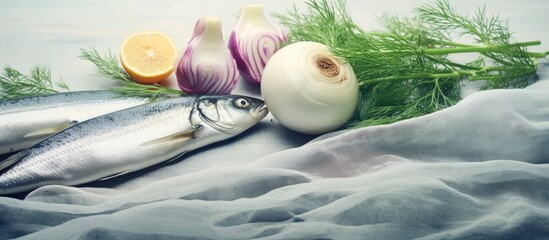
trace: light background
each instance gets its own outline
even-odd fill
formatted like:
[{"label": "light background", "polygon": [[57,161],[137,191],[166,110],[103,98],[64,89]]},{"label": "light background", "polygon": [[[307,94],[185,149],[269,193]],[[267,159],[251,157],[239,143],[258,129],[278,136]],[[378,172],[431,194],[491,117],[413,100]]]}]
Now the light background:
[{"label": "light background", "polygon": [[[225,40],[236,20],[240,6],[249,3],[263,4],[265,13],[271,22],[278,23],[271,17],[271,13],[283,13],[294,4],[303,9],[304,2],[300,1],[235,0],[231,1],[186,1],[152,0],[140,1],[122,0],[118,1],[94,0],[71,1],[67,0],[15,1],[0,0],[0,66],[9,65],[25,73],[35,64],[44,64],[50,67],[54,80],[63,79],[74,90],[107,89],[116,85],[113,81],[95,76],[94,65],[79,58],[80,49],[94,46],[101,54],[110,51],[117,53],[124,38],[137,31],[154,30],[162,31],[171,37],[179,49],[183,48],[190,37],[196,20],[205,15],[218,17],[222,19]],[[302,145],[313,137],[291,132],[279,125],[270,114],[256,128],[240,137],[190,154],[184,157],[184,161],[177,161],[171,164],[180,165],[174,168],[158,167],[149,169],[106,183],[121,188],[131,188],[160,179],[224,164],[235,165],[241,162],[246,162],[285,149]],[[450,3],[459,11],[471,13],[484,4],[488,14],[498,14],[503,19],[507,19],[517,41],[541,40],[543,45],[530,48],[531,51],[549,51],[549,29],[547,17],[549,1],[541,0],[508,1],[492,0],[478,1],[472,0],[451,0]],[[408,0],[347,0],[347,7],[356,23],[369,31],[378,27],[377,17],[384,13],[408,15],[413,14],[413,8],[432,1]],[[256,96],[260,94],[258,86],[248,84],[241,80],[234,93]],[[538,71],[542,78],[549,76],[546,60]],[[176,87],[173,74],[165,84],[171,87]],[[235,161],[217,161],[229,158]],[[98,185],[105,183],[92,183]]]}]

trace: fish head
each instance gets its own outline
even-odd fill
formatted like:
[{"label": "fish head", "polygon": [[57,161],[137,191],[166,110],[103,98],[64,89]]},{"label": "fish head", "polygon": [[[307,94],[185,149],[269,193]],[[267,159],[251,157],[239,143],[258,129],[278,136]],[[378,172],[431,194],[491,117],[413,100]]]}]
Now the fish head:
[{"label": "fish head", "polygon": [[197,107],[198,114],[202,122],[207,124],[214,129],[222,133],[234,135],[239,134],[244,131],[253,126],[265,117],[269,113],[263,100],[251,97],[235,95],[227,95],[225,96],[202,96],[198,98]]}]

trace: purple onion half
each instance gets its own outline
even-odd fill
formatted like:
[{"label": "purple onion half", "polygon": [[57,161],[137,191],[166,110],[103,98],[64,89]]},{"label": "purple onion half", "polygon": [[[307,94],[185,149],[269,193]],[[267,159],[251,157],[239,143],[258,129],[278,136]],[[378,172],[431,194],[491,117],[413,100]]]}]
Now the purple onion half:
[{"label": "purple onion half", "polygon": [[263,70],[267,62],[273,54],[281,48],[283,43],[287,41],[287,38],[283,31],[278,27],[268,23],[263,15],[263,11],[261,5],[248,5],[242,7],[241,14],[230,35],[228,46],[236,62],[241,76],[246,80],[255,84],[260,84]]},{"label": "purple onion half", "polygon": [[224,44],[221,31],[221,21],[217,18],[202,18],[197,21],[193,37],[184,51],[183,55],[176,69],[176,75],[179,86],[182,91],[189,94],[230,94],[235,87],[239,77],[236,63],[229,50]]}]

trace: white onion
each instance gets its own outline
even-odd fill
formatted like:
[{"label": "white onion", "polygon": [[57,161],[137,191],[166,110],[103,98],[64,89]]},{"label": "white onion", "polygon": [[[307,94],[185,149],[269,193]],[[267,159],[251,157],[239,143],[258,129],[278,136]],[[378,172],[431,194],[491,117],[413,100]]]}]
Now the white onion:
[{"label": "white onion", "polygon": [[275,53],[268,62],[263,72],[261,87],[262,95],[270,111],[283,126],[298,132],[308,134],[321,134],[338,129],[348,121],[353,115],[357,105],[359,96],[358,82],[351,66],[332,54],[325,45],[313,42],[297,42],[284,47]]}]

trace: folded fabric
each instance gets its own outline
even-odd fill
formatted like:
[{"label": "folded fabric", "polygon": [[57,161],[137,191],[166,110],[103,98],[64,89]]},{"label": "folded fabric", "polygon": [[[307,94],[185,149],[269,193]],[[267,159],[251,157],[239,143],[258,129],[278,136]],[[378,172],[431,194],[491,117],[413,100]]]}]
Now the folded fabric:
[{"label": "folded fabric", "polygon": [[[549,236],[549,130],[549,81],[541,81],[525,89],[492,90],[472,94],[453,107],[425,116],[389,125],[337,132],[322,136],[300,147],[276,152],[253,160],[240,160],[229,157],[207,160],[209,164],[192,169],[183,161],[160,168],[173,171],[153,179],[154,174],[133,177],[147,177],[126,188],[109,181],[103,187],[93,186],[80,187],[46,186],[31,193],[23,200],[0,196],[0,238],[46,239],[353,239],[542,239]],[[224,151],[223,146],[218,146],[217,151]],[[253,131],[261,131],[260,126]]]}]

